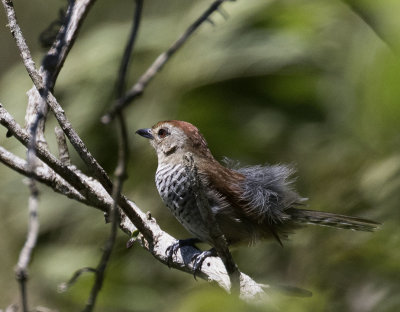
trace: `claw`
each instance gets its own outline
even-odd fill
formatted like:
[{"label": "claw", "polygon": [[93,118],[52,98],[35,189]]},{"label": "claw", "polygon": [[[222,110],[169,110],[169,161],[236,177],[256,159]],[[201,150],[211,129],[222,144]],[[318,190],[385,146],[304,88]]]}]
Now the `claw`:
[{"label": "claw", "polygon": [[172,260],[173,260],[173,256],[176,256],[177,253],[180,248],[184,246],[191,246],[196,248],[195,244],[201,242],[199,239],[195,238],[190,238],[188,239],[178,240],[167,248],[165,253],[167,257],[167,264],[169,268],[171,268]]},{"label": "claw", "polygon": [[193,275],[195,280],[197,280],[196,276],[199,271],[200,273],[202,265],[205,259],[211,256],[217,256],[216,250],[213,247],[212,249],[205,251],[204,251],[193,256],[192,261],[194,261],[193,264]]}]

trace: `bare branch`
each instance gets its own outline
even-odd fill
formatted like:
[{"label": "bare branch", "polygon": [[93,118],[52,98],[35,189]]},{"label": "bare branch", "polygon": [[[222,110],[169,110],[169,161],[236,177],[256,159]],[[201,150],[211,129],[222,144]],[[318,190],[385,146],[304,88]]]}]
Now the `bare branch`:
[{"label": "bare branch", "polygon": [[65,22],[62,27],[61,27],[54,43],[44,58],[42,64],[45,77],[47,77],[48,89],[52,91],[54,87],[57,77],[63,65],[68,54],[72,47],[79,32],[81,26],[90,9],[95,2],[95,0],[89,0],[73,1],[69,0],[69,5],[66,14]]},{"label": "bare branch", "polygon": [[[78,191],[95,207],[102,209],[103,211],[107,211],[111,200],[110,196],[105,196],[105,192],[101,193],[98,189],[99,187],[94,180],[91,180],[83,174],[79,174],[74,166],[67,166],[63,164],[46,149],[39,145],[38,144],[36,152],[38,157]],[[28,147],[30,141],[30,137],[28,133],[18,125],[9,113],[4,108],[0,102],[0,123],[7,128],[9,133],[10,133],[25,146]],[[104,189],[100,186],[101,190]]]},{"label": "bare branch", "polygon": [[36,133],[40,120],[44,117],[39,112],[36,116],[35,121],[32,125],[30,131],[30,140],[28,145],[27,158],[27,170],[29,174],[29,188],[30,192],[28,208],[29,212],[29,217],[27,237],[23,247],[21,250],[15,271],[16,277],[20,287],[21,301],[22,311],[27,312],[28,310],[28,306],[26,286],[28,278],[28,268],[34,248],[35,248],[39,232],[38,205],[38,201],[39,193],[33,173],[35,172],[36,164]]},{"label": "bare branch", "polygon": [[32,80],[38,81],[42,82],[42,77],[35,68],[35,64],[33,60],[29,49],[23,36],[20,28],[17,22],[13,5],[13,2],[10,0],[1,0],[7,15],[8,21],[9,21],[8,26],[13,36],[20,51],[21,56],[28,73]]},{"label": "bare branch", "polygon": [[29,172],[28,167],[26,161],[11,153],[2,147],[0,145],[0,161],[7,166],[17,172],[27,177],[31,175],[38,181],[48,186],[58,193],[65,195],[67,197],[88,205],[91,204],[81,194],[68,183],[47,166],[36,167],[33,172]]},{"label": "bare branch", "polygon": [[[173,257],[172,262],[168,262],[167,252],[166,251],[169,246],[176,242],[176,238],[161,230],[155,219],[151,218],[148,221],[155,238],[153,244],[149,244],[140,234],[137,240],[141,245],[141,246],[147,250],[158,260],[164,264],[179,270],[192,274],[194,270],[192,260],[194,255],[198,254],[198,249],[191,246],[185,246],[180,248],[180,252]],[[197,276],[202,278],[210,282],[215,282],[222,288],[229,292],[231,288],[230,279],[223,262],[219,257],[207,257],[201,268],[201,272]],[[257,283],[244,273],[240,273],[240,297],[245,300],[254,300],[259,299],[265,295],[261,285]],[[124,226],[123,219],[120,226]]]},{"label": "bare branch", "polygon": [[38,208],[38,197],[39,193],[35,183],[34,179],[29,179],[29,186],[31,194],[29,198],[29,216],[28,231],[26,240],[24,245],[20,253],[17,265],[15,269],[16,278],[20,285],[21,301],[22,311],[27,312],[28,310],[26,284],[28,277],[28,266],[30,262],[32,253],[35,247],[39,231]]},{"label": "bare branch", "polygon": [[94,285],[84,311],[89,312],[93,310],[97,296],[102,287],[106,268],[114,246],[118,227],[118,198],[120,197],[123,183],[127,176],[126,170],[129,151],[128,150],[128,136],[125,122],[123,116],[118,116],[119,134],[119,151],[118,164],[115,170],[115,176],[113,190],[113,204],[110,213],[110,218],[111,228],[109,237],[104,249],[104,251],[99,264],[96,270],[96,276]]},{"label": "bare branch", "polygon": [[[40,95],[46,99],[46,103],[50,106],[58,122],[74,148],[84,162],[92,172],[94,176],[104,187],[108,194],[112,194],[112,183],[106,172],[91,154],[67,118],[64,111],[50,91],[46,92],[43,84],[43,80],[40,74],[36,75],[37,72],[34,65],[30,55],[21,53],[24,62],[29,73],[35,73],[30,75],[33,82]],[[150,243],[153,239],[152,234],[147,225],[143,220],[139,213],[131,207],[125,197],[120,196],[118,203],[124,212],[146,238]],[[79,190],[88,188],[78,179],[76,179],[76,175],[71,173],[66,166],[60,165],[58,160],[53,161],[54,156],[38,146],[38,156],[44,161],[52,159],[52,164],[47,164],[59,174],[66,178],[63,174],[67,174],[69,178],[74,179],[74,181],[66,180],[76,188],[80,184],[81,188],[77,188]],[[7,10],[7,16],[18,31],[18,36],[16,42],[21,52],[25,49],[29,50],[15,19],[15,15],[11,0],[2,0]],[[84,196],[90,201],[93,196],[89,190]],[[96,197],[91,200],[97,201]],[[2,122],[7,122],[4,118]],[[48,157],[44,157],[45,153]],[[20,142],[22,137],[19,138]]]},{"label": "bare branch", "polygon": [[29,175],[29,188],[30,192],[28,208],[29,212],[29,217],[27,237],[24,245],[20,253],[17,265],[15,270],[16,278],[20,285],[21,301],[21,305],[24,312],[28,312],[28,307],[26,285],[28,278],[28,268],[34,248],[35,248],[39,232],[38,203],[39,191],[36,185],[36,181],[33,173],[35,172],[36,164],[36,143],[38,127],[44,117],[43,113],[41,111],[37,111],[29,128],[30,136],[27,153],[27,168]]},{"label": "bare branch", "polygon": [[58,287],[58,291],[60,292],[64,292],[68,290],[78,279],[83,273],[88,273],[86,272],[95,273],[96,271],[96,269],[88,267],[84,267],[86,268],[82,268],[76,271],[70,279],[70,280],[66,282],[59,285]]},{"label": "bare branch", "polygon": [[179,48],[183,46],[183,45],[198,28],[202,23],[208,20],[211,14],[219,8],[222,3],[227,0],[216,0],[211,5],[194,23],[190,25],[186,31],[169,47],[167,51],[158,56],[154,62],[139,79],[137,83],[126,93],[124,97],[118,100],[110,111],[105,115],[101,119],[103,123],[109,123],[117,115],[115,114],[123,109],[135,99],[143,93],[145,88],[152,79],[163,67]]},{"label": "bare branch", "polygon": [[60,127],[55,127],[55,134],[58,146],[59,158],[64,165],[68,165],[67,166],[71,164],[70,157],[67,144],[64,133]]},{"label": "bare branch", "polygon": [[120,65],[118,77],[116,85],[117,99],[120,99],[124,94],[126,86],[126,78],[128,66],[130,62],[132,53],[137,36],[140,24],[142,14],[143,4],[143,0],[135,0],[135,4],[136,2],[134,13],[132,27],[130,35],[125,48],[122,60]]},{"label": "bare branch", "polygon": [[[28,130],[34,122],[36,114],[40,112],[44,116],[39,123],[37,133],[37,144],[47,144],[44,136],[46,117],[48,113],[48,106],[47,106],[44,94],[46,94],[48,90],[53,91],[54,86],[58,75],[70,50],[72,47],[83,21],[89,10],[94,2],[94,0],[73,1],[69,0],[69,4],[64,22],[60,29],[55,41],[53,45],[44,58],[43,57],[42,65],[39,70],[39,74],[44,77],[44,81],[43,85],[46,92],[39,93],[34,85],[27,93],[28,95],[28,102],[25,119],[25,126]],[[19,36],[23,39],[21,31],[19,29]],[[27,50],[26,43],[25,46]]]}]

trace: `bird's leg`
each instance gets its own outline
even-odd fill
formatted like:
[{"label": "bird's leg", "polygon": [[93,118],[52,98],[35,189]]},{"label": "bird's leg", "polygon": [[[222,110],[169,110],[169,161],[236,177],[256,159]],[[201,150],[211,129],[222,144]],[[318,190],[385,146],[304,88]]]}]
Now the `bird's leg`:
[{"label": "bird's leg", "polygon": [[202,265],[206,258],[213,256],[215,257],[218,256],[218,255],[215,248],[211,248],[211,249],[206,251],[202,251],[202,252],[193,256],[192,261],[194,261],[193,266],[193,274],[195,279],[198,272],[202,271],[201,270]]},{"label": "bird's leg", "polygon": [[200,239],[196,238],[190,238],[188,239],[178,240],[167,248],[166,251],[168,268],[171,265],[173,256],[176,255],[178,250],[182,247],[187,246],[191,246],[197,249],[198,249],[195,245],[196,243],[200,243],[201,241]]}]

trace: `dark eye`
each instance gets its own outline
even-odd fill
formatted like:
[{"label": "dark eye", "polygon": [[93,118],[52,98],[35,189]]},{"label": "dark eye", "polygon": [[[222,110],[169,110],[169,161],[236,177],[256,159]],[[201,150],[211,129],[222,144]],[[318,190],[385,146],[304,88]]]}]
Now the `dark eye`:
[{"label": "dark eye", "polygon": [[166,129],[162,128],[160,130],[159,128],[158,134],[157,132],[159,138],[161,138],[161,139],[166,137],[169,133]]}]

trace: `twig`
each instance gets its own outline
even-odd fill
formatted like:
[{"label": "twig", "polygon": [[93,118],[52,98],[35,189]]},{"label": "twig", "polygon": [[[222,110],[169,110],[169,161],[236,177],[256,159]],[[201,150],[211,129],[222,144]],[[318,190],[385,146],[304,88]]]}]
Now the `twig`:
[{"label": "twig", "polygon": [[42,64],[45,76],[47,77],[48,89],[52,91],[59,73],[64,63],[66,58],[74,43],[84,19],[87,15],[95,0],[85,0],[75,1],[69,0],[69,4],[66,15],[65,21],[62,27],[61,27],[54,43],[44,58]]},{"label": "twig", "polygon": [[21,250],[15,271],[17,280],[20,286],[21,300],[21,305],[24,312],[28,312],[28,306],[26,286],[28,275],[28,266],[30,262],[32,254],[36,245],[39,232],[38,203],[39,192],[36,185],[34,174],[36,166],[36,135],[39,123],[43,117],[42,112],[37,112],[35,120],[30,129],[30,139],[27,152],[27,165],[29,176],[29,188],[30,192],[28,208],[29,213],[29,217],[27,237],[24,245]]},{"label": "twig", "polygon": [[[66,166],[63,164],[46,149],[42,146],[38,145],[36,149],[36,153],[38,158],[45,163],[84,196],[87,200],[91,202],[94,207],[102,207],[102,211],[107,211],[109,206],[107,203],[107,197],[99,193],[93,186],[89,178],[81,174],[78,174],[76,168],[70,166]],[[0,103],[0,124],[6,127],[11,134],[25,146],[27,147],[30,141],[30,137],[28,133],[18,125],[12,117]]]},{"label": "twig", "polygon": [[20,51],[20,54],[23,60],[25,66],[31,79],[42,82],[42,77],[37,71],[29,49],[23,36],[20,28],[17,22],[14,9],[12,0],[1,0],[7,15],[8,21],[9,21],[8,26],[13,36]]},{"label": "twig", "polygon": [[20,285],[21,301],[22,311],[27,312],[28,308],[26,284],[28,277],[28,267],[31,257],[33,251],[35,247],[39,231],[39,223],[37,211],[38,211],[38,197],[39,193],[35,183],[34,179],[30,179],[29,182],[30,194],[28,207],[29,209],[29,220],[27,237],[24,245],[20,253],[17,265],[15,270],[16,278]]},{"label": "twig", "polygon": [[125,122],[123,116],[118,116],[119,132],[119,155],[118,164],[115,170],[115,175],[113,193],[113,204],[110,211],[110,217],[111,229],[109,237],[104,249],[104,251],[99,264],[96,269],[96,275],[95,282],[91,291],[91,293],[86,306],[83,312],[89,312],[93,310],[97,296],[102,287],[106,268],[114,246],[118,227],[118,201],[122,188],[123,182],[126,178],[126,166],[128,155],[128,137]]},{"label": "twig", "polygon": [[45,168],[42,166],[35,168],[35,171],[31,172],[27,169],[27,163],[26,161],[11,153],[2,147],[0,145],[0,162],[7,166],[13,170],[27,177],[32,176],[38,181],[52,188],[56,192],[65,195],[67,197],[88,205],[90,204],[82,194],[81,194],[74,188],[57,174],[49,168]]},{"label": "twig", "polygon": [[140,78],[134,86],[126,93],[124,97],[118,100],[107,114],[102,117],[102,122],[107,124],[115,117],[117,113],[123,109],[137,97],[143,93],[145,88],[152,79],[163,67],[179,48],[183,46],[183,45],[198,28],[203,22],[207,21],[211,14],[219,8],[222,3],[227,0],[216,0],[211,5],[194,23],[190,25],[187,29],[165,52],[158,56],[152,64]]},{"label": "twig", "polygon": [[132,53],[137,36],[141,20],[143,5],[143,0],[135,0],[135,4],[136,2],[134,13],[132,26],[130,35],[125,48],[122,60],[120,65],[118,77],[117,81],[116,86],[117,99],[120,99],[123,95],[125,91],[126,85],[126,78],[128,66],[130,62]]},{"label": "twig", "polygon": [[55,126],[55,134],[57,142],[59,155],[59,158],[62,163],[67,166],[71,164],[70,157],[67,144],[64,133],[61,128],[57,126],[56,128]]},{"label": "twig", "polygon": [[96,269],[89,267],[84,267],[86,268],[82,268],[76,271],[68,281],[59,285],[58,287],[58,291],[60,292],[64,292],[70,288],[78,279],[83,273],[88,273],[86,272],[95,273],[96,271]]},{"label": "twig", "polygon": [[193,190],[196,195],[196,202],[203,220],[208,226],[209,234],[213,243],[213,246],[222,260],[231,279],[232,289],[239,290],[240,288],[240,272],[237,267],[229,250],[227,241],[218,224],[212,212],[205,194],[192,154],[189,151],[184,157],[185,169],[190,179]]}]

